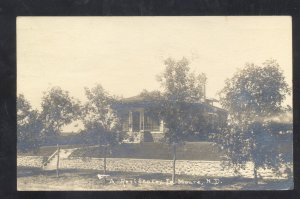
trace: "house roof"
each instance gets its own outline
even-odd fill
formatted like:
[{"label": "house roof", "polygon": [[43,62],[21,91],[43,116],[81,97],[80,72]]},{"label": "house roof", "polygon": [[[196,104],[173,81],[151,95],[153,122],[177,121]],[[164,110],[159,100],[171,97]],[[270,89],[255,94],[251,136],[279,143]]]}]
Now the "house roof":
[{"label": "house roof", "polygon": [[[153,98],[151,99],[148,97],[140,95],[139,95],[131,97],[122,99],[121,101],[116,104],[115,105],[114,107],[118,109],[129,108],[127,109],[134,108],[140,108],[150,106],[161,101],[161,99],[157,98]],[[189,103],[192,104],[194,106],[200,107],[204,107],[208,110],[214,112],[222,112],[227,113],[227,111],[221,108],[217,107],[205,102],[198,102],[194,103]]]},{"label": "house roof", "polygon": [[148,101],[150,100],[145,97],[146,96],[139,95],[135,95],[137,96],[134,96],[127,98],[122,99],[122,102],[130,103],[131,102],[139,102],[144,101]]}]

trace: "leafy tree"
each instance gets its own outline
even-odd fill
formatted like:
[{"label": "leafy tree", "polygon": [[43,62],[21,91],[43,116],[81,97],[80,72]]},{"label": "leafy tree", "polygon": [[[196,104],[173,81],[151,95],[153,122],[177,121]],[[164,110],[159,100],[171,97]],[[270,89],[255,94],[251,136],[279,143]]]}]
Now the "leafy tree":
[{"label": "leafy tree", "polygon": [[146,100],[150,101],[161,100],[162,98],[163,97],[161,92],[156,90],[152,91],[147,91],[149,90],[144,89],[140,94],[139,96],[143,97]]},{"label": "leafy tree", "polygon": [[99,149],[104,145],[104,174],[106,174],[106,164],[107,148],[117,144],[117,134],[120,129],[120,125],[119,118],[116,112],[111,108],[112,104],[116,101],[115,97],[111,96],[105,91],[101,85],[96,85],[93,89],[85,88],[85,93],[88,100],[84,107],[83,114],[83,121],[85,128],[84,132],[88,135],[87,137],[96,141],[99,145]]},{"label": "leafy tree", "polygon": [[[172,178],[174,184],[175,182],[176,148],[177,145],[183,144],[187,136],[199,131],[205,121],[202,110],[198,110],[196,103],[204,99],[204,90],[206,82],[206,77],[204,73],[196,75],[190,71],[188,59],[184,58],[178,61],[171,58],[168,58],[164,63],[166,67],[164,72],[158,76],[158,80],[161,84],[163,91],[160,95],[161,96],[156,111],[160,118],[164,121],[166,129],[165,136],[165,140],[172,145],[173,151],[173,169]],[[156,96],[160,96],[157,93]]]},{"label": "leafy tree", "polygon": [[163,93],[168,100],[177,101],[194,102],[198,102],[202,100],[205,96],[205,86],[207,78],[205,74],[203,73],[196,75],[192,72],[190,72],[189,62],[184,56],[181,60],[177,61],[171,58],[165,59],[164,63],[166,67],[164,72],[161,75],[157,76],[157,80],[160,82],[163,89]]},{"label": "leafy tree", "polygon": [[43,126],[41,121],[39,117],[39,114],[37,110],[33,110],[30,104],[25,98],[23,94],[20,94],[17,98],[17,148],[22,151],[24,152],[33,150],[34,151],[38,150],[42,137],[42,132]]},{"label": "leafy tree", "polygon": [[49,91],[44,93],[42,100],[42,107],[41,118],[45,126],[45,133],[48,135],[58,135],[62,127],[69,124],[80,117],[80,105],[79,101],[70,96],[68,91],[64,91],[59,87],[52,87]]},{"label": "leafy tree", "polygon": [[260,66],[252,64],[246,64],[245,68],[241,69],[234,74],[232,78],[226,80],[225,87],[219,92],[221,105],[229,112],[229,123],[227,127],[216,136],[217,140],[227,152],[230,158],[229,165],[237,170],[244,167],[248,161],[252,161],[254,165],[253,172],[255,183],[258,184],[257,168],[272,168],[276,169],[280,166],[281,158],[278,153],[274,153],[274,149],[278,143],[276,137],[267,119],[284,111],[284,108],[282,104],[285,99],[286,95],[290,93],[290,89],[278,64],[275,60],[268,60]]}]

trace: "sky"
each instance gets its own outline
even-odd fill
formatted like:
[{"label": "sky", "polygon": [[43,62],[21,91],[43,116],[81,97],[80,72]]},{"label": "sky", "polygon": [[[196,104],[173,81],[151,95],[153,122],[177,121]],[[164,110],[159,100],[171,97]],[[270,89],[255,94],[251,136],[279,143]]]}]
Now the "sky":
[{"label": "sky", "polygon": [[[155,77],[164,71],[164,66],[163,62],[166,58],[171,57],[178,60],[186,56],[190,61],[191,71],[198,73],[205,73],[208,79],[207,86],[207,97],[218,99],[217,92],[223,88],[225,79],[232,77],[238,68],[243,68],[246,62],[260,64],[269,59],[276,59],[284,73],[288,84],[292,87],[292,27],[291,18],[287,16],[235,17],[219,17],[17,17],[17,93],[23,93],[34,108],[40,109],[41,99],[44,92],[55,86],[59,86],[63,89],[69,91],[72,96],[84,102],[86,99],[84,93],[84,87],[93,87],[97,84],[101,84],[104,88],[112,94],[125,97],[130,97],[139,94],[143,89],[152,90],[161,89]],[[293,105],[291,96],[286,99],[285,104]]]}]

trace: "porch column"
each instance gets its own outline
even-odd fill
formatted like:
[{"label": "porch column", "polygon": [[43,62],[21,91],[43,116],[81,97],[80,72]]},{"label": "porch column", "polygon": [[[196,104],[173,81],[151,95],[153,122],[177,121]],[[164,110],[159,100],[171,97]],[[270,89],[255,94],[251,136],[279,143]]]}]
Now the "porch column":
[{"label": "porch column", "polygon": [[140,113],[140,131],[144,131],[144,110],[141,110]]},{"label": "porch column", "polygon": [[163,132],[164,132],[164,121],[162,120],[160,120],[160,131]]},{"label": "porch column", "polygon": [[133,130],[132,126],[133,128],[132,120],[132,111],[129,111],[129,124],[128,125],[129,129],[128,127],[129,132],[132,132]]}]

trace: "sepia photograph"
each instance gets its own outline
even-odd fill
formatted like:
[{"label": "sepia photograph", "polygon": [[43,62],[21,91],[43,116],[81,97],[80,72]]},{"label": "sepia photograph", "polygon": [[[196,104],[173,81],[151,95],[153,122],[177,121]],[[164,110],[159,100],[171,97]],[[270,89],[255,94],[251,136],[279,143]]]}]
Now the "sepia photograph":
[{"label": "sepia photograph", "polygon": [[17,70],[17,191],[97,191],[194,190],[198,191],[219,190],[294,190],[293,153],[292,17],[288,16],[200,16],[96,17],[35,17],[18,16],[16,20]]}]

